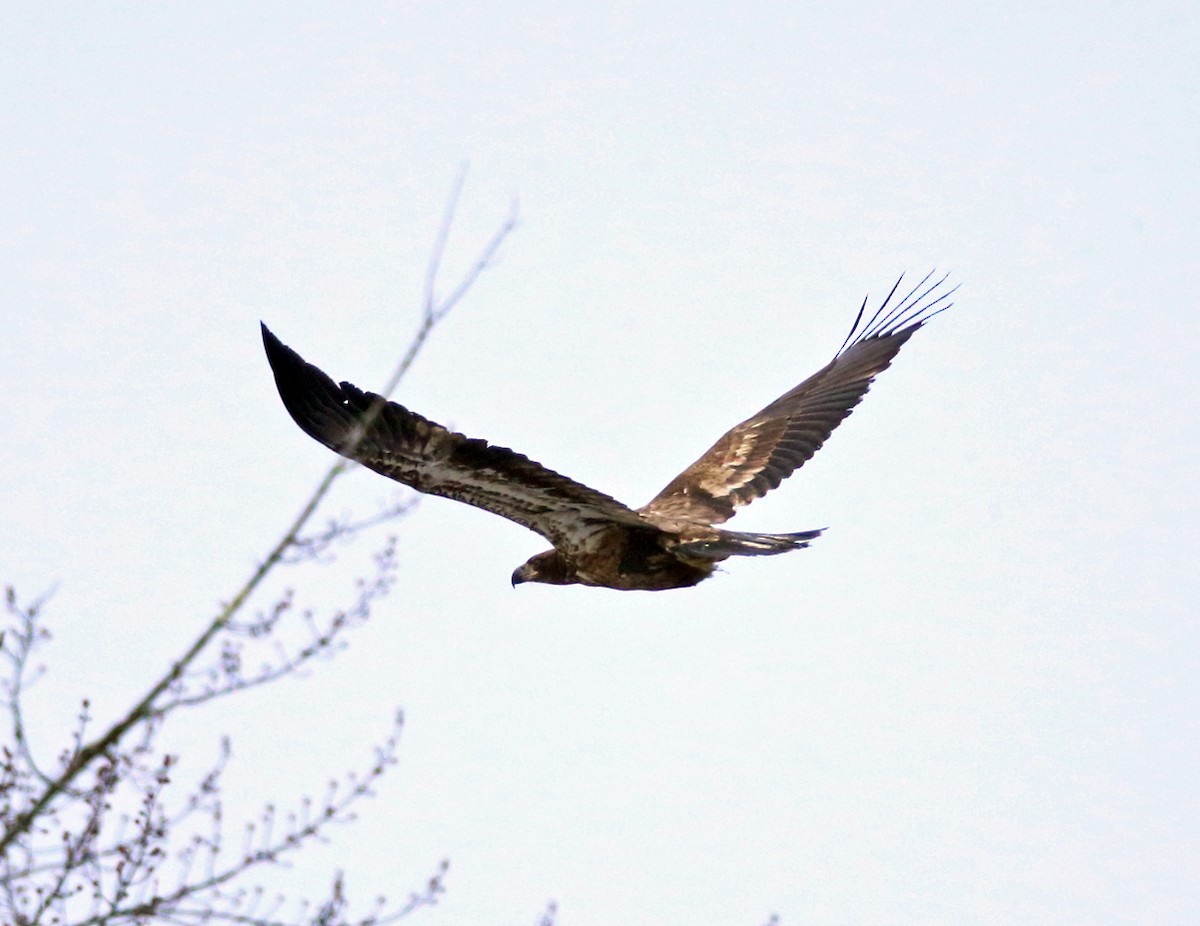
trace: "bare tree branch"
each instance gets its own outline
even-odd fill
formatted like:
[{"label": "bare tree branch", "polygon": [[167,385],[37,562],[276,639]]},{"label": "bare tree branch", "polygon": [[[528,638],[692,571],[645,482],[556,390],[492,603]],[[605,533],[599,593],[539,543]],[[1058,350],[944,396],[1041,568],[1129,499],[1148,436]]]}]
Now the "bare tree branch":
[{"label": "bare tree branch", "polygon": [[[0,693],[12,721],[13,743],[0,748],[0,922],[17,926],[96,926],[121,923],[226,923],[250,926],[370,926],[393,921],[438,901],[449,865],[444,860],[422,889],[397,906],[379,897],[366,915],[351,916],[342,873],[334,877],[327,897],[317,904],[302,902],[289,917],[282,912],[291,902],[243,884],[248,875],[287,863],[304,845],[327,839],[331,828],[354,820],[356,804],[373,794],[376,781],[396,762],[402,716],[362,770],[332,783],[320,800],[304,798],[293,811],[281,812],[270,804],[232,840],[221,795],[221,780],[232,753],[226,738],[209,770],[188,785],[175,782],[180,757],[157,750],[158,733],[181,708],[201,707],[301,672],[315,660],[331,657],[345,647],[344,633],[365,621],[396,578],[396,538],[387,538],[375,552],[368,575],[358,580],[348,604],[319,618],[310,610],[297,610],[290,588],[249,616],[243,613],[278,567],[327,564],[335,547],[403,519],[413,506],[411,497],[391,502],[372,515],[342,514],[314,530],[310,526],[348,462],[334,463],[251,574],[142,696],[117,719],[95,734],[89,701],[83,700],[71,738],[51,768],[38,763],[26,724],[22,698],[40,670],[33,658],[49,636],[39,620],[47,595],[23,605],[11,587],[5,597],[9,627],[0,633],[3,678]],[[491,262],[516,223],[515,207],[445,298],[437,297],[439,271],[465,177],[465,168],[456,180],[435,239],[425,277],[421,320],[382,394],[391,394],[418,356],[434,329],[458,304]]]},{"label": "bare tree branch", "polygon": [[[173,663],[169,671],[150,687],[146,694],[102,735],[80,747],[57,777],[46,782],[43,790],[26,810],[15,818],[0,838],[0,854],[33,823],[84,769],[119,743],[134,726],[148,718],[159,714],[154,705],[184,674],[242,608],[276,566],[283,562],[287,551],[302,544],[302,531],[326,496],[331,486],[348,468],[348,461],[337,461],[328,471],[283,534],[249,578],[188,648]],[[515,211],[511,212],[459,283],[445,300],[438,302],[433,295],[434,284],[462,183],[461,176],[456,184],[445,216],[438,232],[428,274],[423,318],[416,334],[388,382],[382,395],[390,395],[416,359],[436,325],[454,308],[489,264],[516,223]]]}]

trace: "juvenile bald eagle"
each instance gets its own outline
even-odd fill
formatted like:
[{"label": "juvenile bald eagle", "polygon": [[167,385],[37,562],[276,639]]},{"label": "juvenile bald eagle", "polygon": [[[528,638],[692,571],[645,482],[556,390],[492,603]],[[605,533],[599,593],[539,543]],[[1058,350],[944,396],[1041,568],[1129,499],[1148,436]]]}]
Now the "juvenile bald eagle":
[{"label": "juvenile bald eagle", "polygon": [[733,555],[770,555],[806,547],[822,530],[777,534],[735,532],[716,528],[742,506],[767,493],[809,459],[862,399],[876,375],[887,368],[903,344],[933,316],[950,307],[946,276],[930,284],[931,273],[905,296],[896,298],[900,280],[864,325],[865,300],[842,347],[824,368],[725,434],[646,505],[635,510],[598,491],[567,478],[511,450],[453,432],[393,402],[344,382],[339,384],[282,343],[263,325],[264,345],[284,406],[303,431],[330,449],[416,490],[461,501],[513,520],[548,539],[554,548],[529,559],[512,574],[512,585],[528,582],[589,585],[624,590],[661,590],[695,585],[713,574],[717,563]]}]

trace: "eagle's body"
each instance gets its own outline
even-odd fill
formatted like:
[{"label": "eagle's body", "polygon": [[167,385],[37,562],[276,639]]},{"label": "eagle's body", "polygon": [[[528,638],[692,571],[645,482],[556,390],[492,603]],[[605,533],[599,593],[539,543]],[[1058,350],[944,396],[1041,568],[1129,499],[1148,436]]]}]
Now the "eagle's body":
[{"label": "eagle's body", "polygon": [[566,558],[556,548],[540,554],[518,569],[514,577],[514,582],[535,581],[551,584],[580,584],[629,590],[660,590],[691,586],[708,577],[715,568],[714,562],[678,555],[670,550],[671,534],[655,528],[640,529],[614,526],[600,530],[571,558]]},{"label": "eagle's body", "polygon": [[303,431],[340,454],[422,492],[455,499],[504,516],[548,538],[554,549],[533,557],[513,573],[512,583],[584,584],[626,590],[658,590],[692,586],[713,574],[717,563],[733,555],[768,555],[808,546],[821,530],[784,534],[739,533],[716,527],[742,506],[767,493],[811,457],[865,394],[876,374],[886,369],[902,345],[933,315],[949,307],[950,291],[940,291],[945,278],[922,290],[929,277],[889,309],[899,283],[861,330],[862,308],[844,345],[826,367],[727,433],[644,507],[634,510],[608,496],[561,475],[513,451],[453,432],[381,397],[344,382],[339,385],[278,340],[263,326],[264,345],[285,407]]}]

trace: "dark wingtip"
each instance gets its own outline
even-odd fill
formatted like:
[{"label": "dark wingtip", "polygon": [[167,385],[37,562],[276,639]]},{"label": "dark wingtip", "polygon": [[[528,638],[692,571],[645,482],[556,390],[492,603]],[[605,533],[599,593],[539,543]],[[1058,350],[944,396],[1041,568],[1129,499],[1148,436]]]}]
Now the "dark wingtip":
[{"label": "dark wingtip", "polygon": [[267,357],[274,371],[278,374],[280,367],[280,363],[290,354],[294,354],[269,329],[264,322],[260,321],[261,336]]},{"label": "dark wingtip", "polygon": [[342,406],[343,390],[326,374],[318,368],[308,363],[296,352],[281,342],[264,324],[260,322],[264,348],[274,377],[276,388],[287,411],[299,427],[318,441],[339,452],[348,428],[352,423],[352,414]]},{"label": "dark wingtip", "polygon": [[265,323],[260,323],[262,337],[266,355],[275,377],[277,387],[286,404],[290,406],[289,399],[298,391],[310,391],[315,387],[324,392],[332,388],[334,392],[338,391],[332,380],[318,368],[308,363],[295,351],[286,345],[268,329]]}]

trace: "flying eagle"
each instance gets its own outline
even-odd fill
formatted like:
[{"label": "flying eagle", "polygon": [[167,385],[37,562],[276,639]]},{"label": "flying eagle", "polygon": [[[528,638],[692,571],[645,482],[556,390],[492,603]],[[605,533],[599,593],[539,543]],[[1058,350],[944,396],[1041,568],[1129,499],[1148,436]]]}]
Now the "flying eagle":
[{"label": "flying eagle", "polygon": [[659,590],[693,586],[713,574],[718,563],[733,555],[770,555],[807,547],[821,529],[779,534],[735,532],[716,527],[744,506],[772,489],[814,455],[835,428],[863,398],[875,376],[888,367],[903,344],[933,316],[950,307],[946,276],[930,284],[931,273],[904,297],[896,298],[901,280],[864,325],[865,299],[842,347],[824,368],[722,436],[714,445],[643,507],[635,509],[510,450],[453,432],[393,402],[343,381],[340,385],[282,343],[263,325],[264,345],[284,406],[303,431],[337,453],[421,492],[458,500],[505,517],[545,537],[554,547],[529,559],[512,574],[512,583],[537,582],[560,585],[579,584],[625,590]]}]

